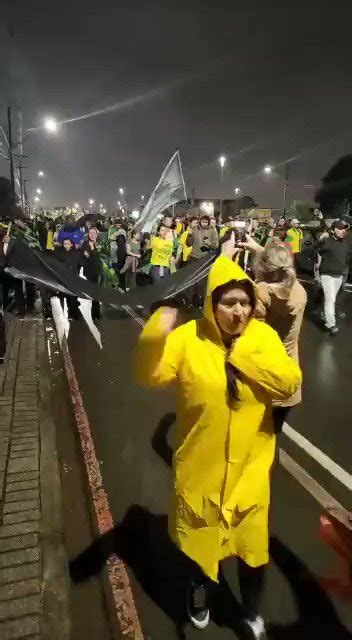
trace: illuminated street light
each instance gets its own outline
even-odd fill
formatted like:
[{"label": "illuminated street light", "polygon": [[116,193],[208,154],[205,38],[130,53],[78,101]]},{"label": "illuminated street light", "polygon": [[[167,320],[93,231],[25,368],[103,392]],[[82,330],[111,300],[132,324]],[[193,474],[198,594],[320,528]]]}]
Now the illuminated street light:
[{"label": "illuminated street light", "polygon": [[124,195],[124,190],[121,186],[119,189],[119,192],[121,196]]},{"label": "illuminated street light", "polygon": [[57,133],[59,125],[57,120],[54,118],[50,117],[46,117],[44,120],[44,129],[49,133]]},{"label": "illuminated street light", "polygon": [[34,200],[36,201],[34,202],[39,202],[40,200],[39,196],[35,196]]},{"label": "illuminated street light", "polygon": [[264,174],[266,175],[270,175],[272,173],[273,169],[270,165],[266,165],[263,170]]},{"label": "illuminated street light", "polygon": [[120,208],[121,206],[121,202],[119,201],[117,201],[117,204]]},{"label": "illuminated street light", "polygon": [[90,200],[88,201],[90,206],[93,206],[94,202],[95,202],[94,199],[90,198],[92,199],[88,199]]},{"label": "illuminated street light", "polygon": [[36,190],[36,194],[41,195],[42,193],[42,192],[41,188],[37,188]]},{"label": "illuminated street light", "polygon": [[76,202],[75,204],[74,202],[74,207],[75,209],[79,209],[80,208],[80,204]]},{"label": "illuminated street light", "polygon": [[39,170],[38,173],[38,177],[44,177],[45,174],[44,173],[42,170]]},{"label": "illuminated street light", "polygon": [[236,196],[240,195],[241,191],[242,190],[238,187],[237,186],[234,190]]},{"label": "illuminated street light", "polygon": [[219,163],[222,170],[223,170],[226,164],[226,156],[222,155],[221,155],[218,160]]},{"label": "illuminated street light", "polygon": [[144,201],[145,197],[145,195],[141,195],[141,200]]},{"label": "illuminated street light", "polygon": [[105,208],[104,207],[104,206],[101,202],[99,205],[100,210],[101,209]]},{"label": "illuminated street light", "polygon": [[137,220],[139,217],[140,213],[138,209],[134,209],[136,210],[132,210],[131,215],[131,217],[135,220]]}]

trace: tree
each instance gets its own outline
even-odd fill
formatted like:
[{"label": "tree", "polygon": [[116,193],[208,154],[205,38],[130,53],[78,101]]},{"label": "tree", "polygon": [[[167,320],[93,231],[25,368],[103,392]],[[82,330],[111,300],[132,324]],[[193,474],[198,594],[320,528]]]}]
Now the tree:
[{"label": "tree", "polygon": [[308,203],[296,200],[291,203],[288,213],[288,218],[296,218],[300,220],[298,221],[305,222],[310,221],[314,218],[313,213],[313,207]]},{"label": "tree", "polygon": [[344,214],[352,202],[352,155],[347,155],[340,158],[332,167],[322,181],[322,185],[316,193],[315,197],[315,201],[320,204],[320,209],[325,216],[332,217],[338,217]]}]

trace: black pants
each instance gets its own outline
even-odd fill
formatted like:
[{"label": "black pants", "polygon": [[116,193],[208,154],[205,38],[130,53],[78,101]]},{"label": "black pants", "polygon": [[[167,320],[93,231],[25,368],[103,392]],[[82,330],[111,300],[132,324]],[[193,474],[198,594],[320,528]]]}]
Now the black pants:
[{"label": "black pants", "polygon": [[[237,557],[238,567],[238,577],[240,590],[245,617],[253,621],[260,613],[265,583],[266,565],[255,568],[253,568],[248,565],[241,559]],[[193,578],[192,583],[194,586],[201,585],[209,586],[210,580],[205,576],[198,575],[197,577]]]},{"label": "black pants", "polygon": [[[100,302],[93,299],[92,304],[91,311],[91,315],[93,320],[97,320],[100,319],[101,311],[100,306]],[[84,273],[88,281],[95,284],[99,284],[100,278],[98,274]]]},{"label": "black pants", "polygon": [[3,359],[5,355],[6,351],[6,328],[3,314],[0,310],[0,359]]},{"label": "black pants", "polygon": [[276,434],[278,434],[282,432],[283,425],[286,420],[286,419],[291,408],[292,407],[275,407],[273,408],[273,412],[274,430]]}]

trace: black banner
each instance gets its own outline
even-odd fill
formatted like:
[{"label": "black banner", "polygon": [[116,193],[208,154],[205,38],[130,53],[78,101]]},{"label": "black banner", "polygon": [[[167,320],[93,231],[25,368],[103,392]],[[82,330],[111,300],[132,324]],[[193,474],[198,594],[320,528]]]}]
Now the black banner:
[{"label": "black banner", "polygon": [[140,306],[148,308],[157,301],[174,297],[181,294],[196,283],[205,278],[214,259],[214,254],[208,253],[200,259],[192,262],[187,266],[164,278],[157,283],[135,289],[125,294],[115,289],[102,287],[82,278],[64,264],[51,255],[30,247],[20,240],[16,240],[9,249],[5,261],[5,270],[14,276],[48,288],[55,292],[59,291],[74,296],[96,300],[104,304],[119,307],[127,306],[134,307]]}]

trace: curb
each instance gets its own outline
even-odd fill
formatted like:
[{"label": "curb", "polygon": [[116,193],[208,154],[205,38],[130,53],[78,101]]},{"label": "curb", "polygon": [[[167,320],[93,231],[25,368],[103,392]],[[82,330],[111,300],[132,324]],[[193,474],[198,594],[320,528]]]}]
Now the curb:
[{"label": "curb", "polygon": [[[114,524],[107,495],[104,487],[99,464],[96,454],[92,432],[85,408],[66,339],[64,337],[61,342],[61,350],[68,386],[73,408],[74,416],[86,473],[92,506],[94,529],[97,536],[102,536],[114,528]],[[143,635],[129,579],[124,562],[114,553],[107,561],[103,573],[103,583],[112,631],[117,638],[123,636],[136,640],[145,640]]]},{"label": "curb", "polygon": [[44,617],[43,621],[42,636],[45,640],[69,640],[71,631],[69,597],[69,578],[67,568],[67,560],[62,538],[63,527],[61,486],[56,441],[56,428],[51,411],[51,377],[43,332],[44,326],[41,322],[37,325],[38,347],[39,377],[38,383],[40,403],[40,412],[39,416],[41,440],[40,468],[41,486],[42,530],[42,565],[43,585],[42,589]]}]

